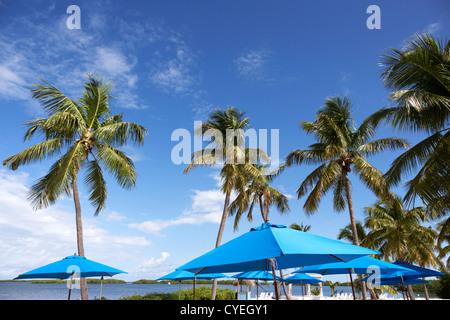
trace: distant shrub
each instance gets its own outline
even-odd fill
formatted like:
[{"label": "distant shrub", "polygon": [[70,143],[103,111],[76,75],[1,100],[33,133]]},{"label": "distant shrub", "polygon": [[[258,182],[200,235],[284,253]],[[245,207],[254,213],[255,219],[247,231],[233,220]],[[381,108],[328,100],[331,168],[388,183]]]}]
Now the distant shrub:
[{"label": "distant shrub", "polygon": [[[184,300],[193,300],[193,289],[184,289],[179,293],[178,291],[169,293],[151,293],[144,295],[140,295],[126,296],[119,299],[121,300]],[[200,286],[195,289],[195,300],[210,300],[211,296],[211,292],[212,288],[205,286]],[[235,292],[230,289],[217,289],[216,296],[216,300],[235,300]]]}]

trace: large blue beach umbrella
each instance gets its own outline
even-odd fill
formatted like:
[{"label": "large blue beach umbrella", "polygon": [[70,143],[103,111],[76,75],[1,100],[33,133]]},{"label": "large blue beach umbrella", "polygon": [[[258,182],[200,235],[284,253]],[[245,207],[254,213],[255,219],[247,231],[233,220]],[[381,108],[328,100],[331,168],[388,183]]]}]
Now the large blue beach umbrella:
[{"label": "large blue beach umbrella", "polygon": [[[220,278],[229,278],[227,275],[220,273],[201,274],[197,275],[194,273],[188,271],[182,270],[176,270],[164,276],[157,279],[155,279],[159,281],[162,280],[169,280],[180,281],[180,284],[181,284],[182,279],[183,280],[193,280],[193,300],[195,300],[195,281],[196,279],[203,280],[208,280]],[[180,296],[181,286],[182,285],[180,285],[179,292],[179,298]]]},{"label": "large blue beach umbrella", "polygon": [[[120,273],[127,273],[127,272],[96,262],[77,255],[73,255],[65,257],[61,260],[54,262],[19,275],[13,280],[20,279],[57,279],[64,280],[76,276],[84,278],[85,277],[94,277],[101,276],[99,277],[107,276],[111,277]],[[70,300],[71,288],[70,286],[68,299]]]},{"label": "large blue beach umbrella", "polygon": [[[273,275],[276,268],[281,269],[341,261],[348,261],[363,256],[373,254],[379,254],[379,252],[339,241],[288,228],[283,225],[276,225],[269,223],[265,223],[252,229],[248,232],[226,243],[179,267],[178,270],[187,270],[197,274],[217,272],[236,272],[262,270],[272,270]],[[275,295],[278,300],[278,293],[276,287],[276,281],[274,277]]]}]

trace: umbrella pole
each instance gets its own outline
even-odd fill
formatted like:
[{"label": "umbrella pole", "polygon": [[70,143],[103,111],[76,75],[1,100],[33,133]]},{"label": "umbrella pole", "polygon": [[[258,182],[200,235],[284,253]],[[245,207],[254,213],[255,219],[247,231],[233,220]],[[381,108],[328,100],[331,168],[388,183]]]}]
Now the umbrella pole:
[{"label": "umbrella pole", "polygon": [[270,259],[272,272],[273,276],[274,287],[276,300],[279,300],[278,290],[277,285],[276,276],[274,267],[274,263],[273,259]]},{"label": "umbrella pole", "polygon": [[257,290],[256,294],[257,292],[256,299],[257,300],[259,300],[258,295],[259,297],[258,286],[258,280],[260,279],[256,279],[256,292]]},{"label": "umbrella pole", "polygon": [[353,300],[356,300],[355,292],[354,290],[354,286],[352,278],[351,271],[352,270],[348,269],[349,270],[349,274],[352,288]]},{"label": "umbrella pole", "polygon": [[102,289],[103,279],[103,275],[101,278],[100,294],[99,300],[100,299],[101,301],[102,295]]},{"label": "umbrella pole", "polygon": [[193,279],[193,300],[195,300],[195,276]]},{"label": "umbrella pole", "polygon": [[70,300],[71,292],[73,278],[72,278],[74,274],[73,272],[70,277],[70,283],[68,296],[68,300]]}]

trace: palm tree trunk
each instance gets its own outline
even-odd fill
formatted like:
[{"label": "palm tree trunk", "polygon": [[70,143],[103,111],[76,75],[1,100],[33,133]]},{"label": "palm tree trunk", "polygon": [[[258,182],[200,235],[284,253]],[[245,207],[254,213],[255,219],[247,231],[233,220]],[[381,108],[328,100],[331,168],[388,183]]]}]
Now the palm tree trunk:
[{"label": "palm tree trunk", "polygon": [[[353,205],[349,182],[348,173],[347,171],[344,167],[342,173],[343,173],[344,183],[347,200],[350,218],[350,222],[352,230],[353,238],[353,244],[359,246],[359,241],[357,232],[356,221],[355,221]],[[366,291],[365,282],[361,280],[362,293],[363,300],[367,300],[367,295]],[[359,277],[361,278],[361,274]]]},{"label": "palm tree trunk", "polygon": [[[229,189],[226,193],[224,207],[221,221],[220,225],[216,242],[216,249],[219,245],[220,246],[224,230],[227,217],[228,213],[230,198],[231,191]],[[216,295],[217,283],[217,279],[214,279],[213,282],[211,297],[211,300],[215,300]]]},{"label": "palm tree trunk", "polygon": [[[78,255],[84,257],[85,255],[84,251],[83,234],[82,224],[81,211],[81,206],[78,192],[77,181],[77,169],[72,182],[73,190],[73,196],[75,205],[76,215],[77,240]],[[80,281],[81,296],[82,300],[88,300],[88,296],[87,283],[86,278],[81,278]]]},{"label": "palm tree trunk", "polygon": [[346,195],[348,206],[350,218],[350,222],[352,230],[353,240],[353,244],[359,246],[359,240],[357,232],[357,228],[355,219],[352,199],[347,171],[343,170],[344,179],[344,183]]},{"label": "palm tree trunk", "polygon": [[406,286],[407,288],[408,294],[411,300],[415,300],[415,296],[412,288],[412,285],[408,285]]},{"label": "palm tree trunk", "polygon": [[[429,295],[426,284],[424,283],[423,285],[424,289],[425,299],[427,300],[431,299],[429,297]],[[421,278],[424,280],[425,280],[425,278]]]},{"label": "palm tree trunk", "polygon": [[263,197],[261,193],[259,196],[259,199],[260,209],[264,224],[266,222],[264,210]]}]

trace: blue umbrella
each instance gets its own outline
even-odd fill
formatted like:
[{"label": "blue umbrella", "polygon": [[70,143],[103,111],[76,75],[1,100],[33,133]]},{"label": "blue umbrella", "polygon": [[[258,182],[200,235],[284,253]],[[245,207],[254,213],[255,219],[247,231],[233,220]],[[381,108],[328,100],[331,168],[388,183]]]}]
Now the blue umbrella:
[{"label": "blue umbrella", "polygon": [[[273,274],[267,271],[249,271],[245,272],[239,273],[233,276],[232,277],[232,278],[243,279],[248,279],[273,280]],[[281,280],[281,278],[277,277],[276,278],[277,280]]]},{"label": "blue umbrella", "polygon": [[345,274],[353,269],[354,273],[361,274],[365,274],[369,273],[368,268],[374,267],[379,268],[380,272],[383,273],[399,270],[404,271],[408,271],[410,270],[402,266],[377,259],[367,256],[354,259],[347,262],[338,262],[323,264],[307,266],[300,269],[293,273],[317,273],[323,275],[341,274]]},{"label": "blue umbrella", "polygon": [[[394,277],[390,278],[384,277],[380,277],[379,280],[380,285],[406,285],[415,284],[428,283],[427,281],[420,279],[414,279],[414,278],[402,280],[400,277]],[[361,281],[368,281],[370,276],[360,280]]]},{"label": "blue umbrella", "polygon": [[[178,268],[180,270],[187,270],[195,273],[228,272],[235,272],[261,270],[271,270],[273,274],[276,266],[280,269],[340,261],[348,261],[365,255],[378,254],[380,252],[338,241],[291,229],[284,226],[265,223],[260,226],[252,229],[248,232],[218,247]],[[277,290],[275,284],[275,294],[278,300]],[[276,278],[273,283],[276,284]]]},{"label": "blue umbrella", "polygon": [[155,280],[171,280],[178,281],[194,279],[200,279],[207,280],[224,277],[225,278],[229,278],[227,275],[220,273],[205,274],[201,274],[197,275],[191,272],[183,270],[176,270],[164,276],[157,279]]},{"label": "blue umbrella", "polygon": [[[176,270],[164,276],[157,279],[158,280],[172,280],[176,281],[189,280],[193,279],[193,300],[195,300],[195,280],[198,279],[207,280],[219,278],[230,278],[226,275],[221,273],[203,274],[197,275],[191,272],[183,270]],[[179,292],[179,298],[180,296],[181,286],[180,285]]]},{"label": "blue umbrella", "polygon": [[315,284],[323,282],[326,282],[324,281],[311,276],[307,275],[303,273],[297,273],[292,276],[282,280],[283,281],[290,284],[293,283],[300,283],[302,286],[302,297],[303,295],[303,284]]},{"label": "blue umbrella", "polygon": [[367,268],[373,267],[377,267],[382,272],[386,272],[394,270],[409,271],[409,269],[390,263],[370,257],[366,256],[354,259],[347,262],[337,262],[318,265],[307,266],[293,273],[302,272],[318,273],[323,275],[338,274],[344,274],[348,273],[350,276],[350,281],[352,286],[353,298],[356,299],[354,289],[353,281],[351,273],[351,270],[358,274],[362,274],[369,273]]},{"label": "blue umbrella", "polygon": [[[420,274],[416,277],[423,277],[421,278],[436,276],[441,276],[445,275],[444,273],[440,272],[430,269],[417,266],[406,263],[406,262],[397,261],[393,264],[415,271],[418,274]],[[406,278],[410,278],[409,274],[405,274]]]},{"label": "blue umbrella", "polygon": [[113,276],[120,273],[127,273],[127,272],[93,261],[77,255],[73,255],[63,258],[63,259],[21,274],[14,279],[26,279],[47,278],[64,280],[70,278],[73,274],[77,273],[80,277]]},{"label": "blue umbrella", "polygon": [[293,283],[310,284],[314,284],[322,282],[326,282],[324,281],[311,276],[307,275],[303,273],[297,273],[292,276],[282,280],[283,281],[287,283]]},{"label": "blue umbrella", "polygon": [[[45,278],[65,280],[76,275],[80,277],[92,277],[101,276],[103,281],[103,276],[113,276],[120,273],[128,273],[126,272],[88,259],[77,255],[73,255],[63,258],[63,259],[21,274],[14,279],[28,279]],[[70,285],[68,297],[70,301],[71,286]],[[70,284],[72,284],[71,280]]]},{"label": "blue umbrella", "polygon": [[[250,271],[239,273],[233,276],[233,278],[242,279],[255,279],[256,281],[256,286],[257,292],[256,291],[257,300],[259,294],[258,289],[259,283],[257,282],[261,279],[262,280],[271,280],[275,279],[273,274],[269,272],[264,270],[265,271]],[[276,280],[282,280],[282,279],[276,276],[275,275]],[[262,286],[263,290],[266,290],[263,288]]]}]

